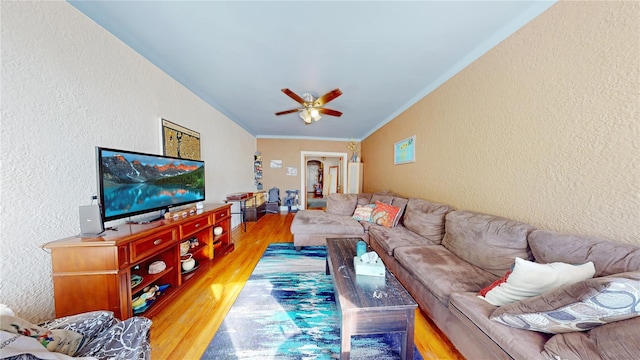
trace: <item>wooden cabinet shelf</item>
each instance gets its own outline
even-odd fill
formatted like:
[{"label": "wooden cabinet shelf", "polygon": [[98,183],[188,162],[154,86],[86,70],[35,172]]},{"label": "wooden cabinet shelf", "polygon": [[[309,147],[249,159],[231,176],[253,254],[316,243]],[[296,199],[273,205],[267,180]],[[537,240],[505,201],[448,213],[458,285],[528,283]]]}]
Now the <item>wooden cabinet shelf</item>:
[{"label": "wooden cabinet shelf", "polygon": [[212,262],[202,262],[204,263],[199,263],[198,267],[188,272],[182,272],[182,281],[183,285],[186,282],[202,273],[206,273],[207,269],[212,265]]},{"label": "wooden cabinet shelf", "polygon": [[[118,226],[117,231],[108,231],[102,238],[89,238],[71,237],[44,244],[43,248],[51,250],[56,318],[94,310],[106,310],[113,311],[115,316],[121,319],[130,318],[134,313],[132,301],[143,293],[147,287],[165,285],[170,286],[155,297],[153,302],[149,301],[143,312],[137,307],[135,313],[149,316],[170,302],[185,281],[204,272],[216,256],[225,254],[235,249],[231,237],[231,227],[230,204],[208,204],[201,213],[183,219],[173,220],[160,220],[146,224],[125,224]],[[180,243],[194,238],[199,244],[188,251],[198,264],[198,268],[188,272],[183,272],[181,262]],[[149,266],[158,261],[165,263],[165,268],[156,274],[149,274]],[[131,275],[141,276],[142,280],[138,285],[131,286]],[[213,230],[220,226],[223,232],[215,237]]]},{"label": "wooden cabinet shelf", "polygon": [[223,233],[217,236],[214,236],[213,244],[222,244],[225,239],[231,235],[227,232],[223,232]]},{"label": "wooden cabinet shelf", "polygon": [[[208,244],[200,243],[199,244],[199,245],[194,248],[192,248],[189,250],[189,254],[190,253],[195,257],[198,255],[200,255],[200,253],[209,250],[209,248]],[[214,239],[213,244],[215,244],[215,240]]]},{"label": "wooden cabinet shelf", "polygon": [[159,309],[171,300],[172,294],[176,292],[176,288],[171,288],[166,289],[162,294],[158,295],[154,301],[143,310],[135,311],[132,310],[132,315],[148,316]]},{"label": "wooden cabinet shelf", "polygon": [[160,279],[164,276],[173,272],[173,267],[170,267],[157,274],[150,275],[145,273],[144,275],[139,272],[132,271],[132,274],[137,273],[138,275],[143,277],[143,281],[139,284],[131,288],[132,295],[142,290],[146,287],[152,284],[156,283],[156,281]]}]

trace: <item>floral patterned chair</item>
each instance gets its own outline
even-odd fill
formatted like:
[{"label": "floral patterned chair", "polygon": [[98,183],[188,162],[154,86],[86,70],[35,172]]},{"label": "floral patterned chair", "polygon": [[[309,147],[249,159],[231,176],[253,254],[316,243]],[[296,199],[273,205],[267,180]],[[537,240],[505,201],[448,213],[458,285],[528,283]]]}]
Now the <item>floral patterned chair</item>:
[{"label": "floral patterned chair", "polygon": [[[0,358],[12,360],[66,359],[133,360],[149,360],[151,349],[149,341],[149,331],[152,321],[143,317],[132,317],[123,321],[114,317],[111,311],[94,311],[60,318],[37,325],[32,325],[21,319],[5,314],[1,314],[2,325],[0,351]],[[60,330],[74,332],[82,337],[81,345],[70,356],[60,352],[50,351],[42,340],[44,332],[50,331],[54,334]],[[34,333],[39,331],[41,335],[36,337]]]}]

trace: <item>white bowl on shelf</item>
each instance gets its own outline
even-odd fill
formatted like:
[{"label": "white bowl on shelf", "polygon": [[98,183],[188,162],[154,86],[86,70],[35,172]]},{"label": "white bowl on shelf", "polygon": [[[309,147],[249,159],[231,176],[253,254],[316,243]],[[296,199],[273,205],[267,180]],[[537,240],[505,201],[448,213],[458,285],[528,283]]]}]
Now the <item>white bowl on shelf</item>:
[{"label": "white bowl on shelf", "polygon": [[189,253],[187,258],[185,259],[181,259],[181,264],[183,271],[189,271],[193,269],[195,265],[195,259],[191,256],[193,255]]},{"label": "white bowl on shelf", "polygon": [[162,261],[155,261],[149,265],[148,272],[150,274],[157,274],[165,270],[166,268],[166,263]]},{"label": "white bowl on shelf", "polygon": [[213,231],[214,235],[218,236],[222,234],[223,232],[223,228],[219,226],[218,226],[216,227],[215,227]]}]

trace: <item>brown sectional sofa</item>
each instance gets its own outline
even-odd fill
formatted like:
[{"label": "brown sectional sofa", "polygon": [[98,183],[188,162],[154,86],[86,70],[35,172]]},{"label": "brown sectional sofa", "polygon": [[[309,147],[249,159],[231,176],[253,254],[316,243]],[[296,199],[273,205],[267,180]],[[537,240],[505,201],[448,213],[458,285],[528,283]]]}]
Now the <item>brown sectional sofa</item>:
[{"label": "brown sectional sofa", "polygon": [[[491,284],[510,270],[516,257],[544,264],[555,262],[574,264],[593,262],[596,271],[595,278],[618,276],[630,279],[633,287],[640,289],[640,246],[613,242],[583,236],[567,235],[536,229],[528,224],[496,216],[466,211],[458,211],[449,206],[420,199],[407,199],[387,193],[348,195],[334,194],[327,202],[327,212],[303,210],[297,213],[291,227],[296,247],[325,244],[328,237],[362,237],[378,253],[387,267],[412,295],[422,309],[466,358],[475,359],[634,359],[640,351],[640,317],[608,323],[587,331],[575,331],[556,335],[511,327],[490,318],[501,310],[511,308],[515,303],[500,307],[492,305],[477,296],[479,291]],[[356,205],[376,202],[403,204],[403,215],[398,226],[388,228],[367,222],[359,222],[362,229],[357,229],[351,216]],[[526,304],[547,301],[544,294],[518,303]],[[635,312],[640,314],[640,298],[635,297]],[[553,301],[567,294],[556,295]]]}]

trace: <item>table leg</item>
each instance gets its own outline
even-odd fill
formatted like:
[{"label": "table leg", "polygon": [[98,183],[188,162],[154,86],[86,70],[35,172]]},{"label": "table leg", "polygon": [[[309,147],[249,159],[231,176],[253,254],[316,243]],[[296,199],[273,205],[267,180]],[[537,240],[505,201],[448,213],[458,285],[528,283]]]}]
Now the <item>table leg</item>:
[{"label": "table leg", "polygon": [[351,337],[351,333],[349,325],[350,323],[350,317],[343,314],[342,313],[341,332],[340,360],[348,360],[350,357]]},{"label": "table leg", "polygon": [[240,202],[241,210],[241,214],[242,218],[241,220],[244,227],[244,232],[246,232],[246,200],[244,200]]},{"label": "table leg", "polygon": [[415,310],[408,310],[406,316],[407,325],[406,330],[403,334],[402,342],[401,355],[401,359],[413,359],[414,355],[414,332],[415,314]]}]

